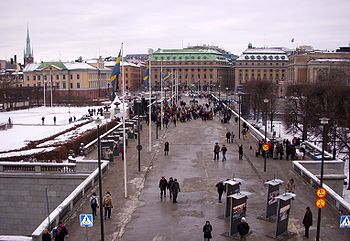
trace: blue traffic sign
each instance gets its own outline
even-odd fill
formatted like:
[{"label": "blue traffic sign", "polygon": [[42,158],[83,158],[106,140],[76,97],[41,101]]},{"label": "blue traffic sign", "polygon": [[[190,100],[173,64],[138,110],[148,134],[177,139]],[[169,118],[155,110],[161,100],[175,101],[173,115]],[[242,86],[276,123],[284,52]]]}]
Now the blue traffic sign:
[{"label": "blue traffic sign", "polygon": [[340,228],[350,228],[350,215],[346,215],[348,216],[341,216],[340,219]]},{"label": "blue traffic sign", "polygon": [[80,214],[80,226],[83,227],[93,227],[93,215],[91,214]]}]

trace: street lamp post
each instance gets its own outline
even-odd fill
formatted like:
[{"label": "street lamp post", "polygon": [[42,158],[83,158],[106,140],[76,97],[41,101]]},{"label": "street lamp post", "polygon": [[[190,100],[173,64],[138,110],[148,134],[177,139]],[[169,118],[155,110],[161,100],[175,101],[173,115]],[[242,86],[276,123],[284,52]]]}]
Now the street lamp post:
[{"label": "street lamp post", "polygon": [[103,211],[103,207],[102,202],[103,204],[102,195],[102,180],[101,161],[101,144],[99,130],[99,124],[101,121],[102,120],[98,119],[96,121],[97,125],[98,123],[97,128],[98,148],[98,166],[99,184],[99,190],[100,214],[100,227],[101,237],[101,241],[104,241],[104,228]]},{"label": "street lamp post", "polygon": [[[269,101],[269,100],[265,98],[263,101],[264,101],[265,105],[265,110],[266,114],[265,115],[265,130],[264,141],[266,145],[267,139],[267,116],[268,118],[267,113],[267,105]],[[266,172],[266,161],[267,151],[265,151],[264,156],[264,172]]]},{"label": "street lamp post", "polygon": [[228,96],[228,88],[226,86],[226,104],[227,106]]},{"label": "street lamp post", "polygon": [[241,124],[240,126],[241,112],[241,99],[242,93],[238,93],[239,99],[239,108],[238,112],[239,116],[238,121],[238,136],[240,140],[240,136],[241,132],[240,130]]},{"label": "street lamp post", "polygon": [[[321,118],[320,117],[320,122],[323,127],[322,142],[322,151],[321,168],[320,183],[320,187],[323,187],[323,183],[324,167],[324,158],[325,146],[326,130],[326,126],[328,123],[329,119],[325,117]],[[320,239],[320,234],[321,216],[321,208],[319,208],[318,211],[317,228],[316,237],[316,241],[319,241]]]}]

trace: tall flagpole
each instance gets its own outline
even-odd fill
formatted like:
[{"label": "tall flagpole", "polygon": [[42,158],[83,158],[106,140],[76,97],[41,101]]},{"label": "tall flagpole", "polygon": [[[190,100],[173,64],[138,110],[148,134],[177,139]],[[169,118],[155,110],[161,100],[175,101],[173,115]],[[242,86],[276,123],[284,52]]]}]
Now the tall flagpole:
[{"label": "tall flagpole", "polygon": [[127,198],[127,172],[126,153],[126,141],[125,122],[126,115],[125,100],[125,87],[123,63],[123,44],[122,42],[121,49],[121,66],[122,84],[122,95],[123,113],[123,152],[124,170],[124,197]]},{"label": "tall flagpole", "polygon": [[171,105],[173,105],[174,101],[173,103],[174,94],[174,90],[173,92],[174,86],[174,76],[175,72],[174,75],[172,72],[171,79]]},{"label": "tall flagpole", "polygon": [[152,138],[151,133],[152,126],[151,113],[152,106],[151,97],[151,90],[152,92],[151,83],[151,78],[152,74],[151,69],[151,55],[153,51],[151,50],[149,50],[149,76],[148,81],[149,79],[149,152],[151,152],[152,148],[151,142]]},{"label": "tall flagpole", "polygon": [[177,90],[177,98],[176,103],[178,106],[179,94],[179,79],[178,74],[179,70],[177,73],[177,88],[176,86]]},{"label": "tall flagpole", "polygon": [[161,93],[161,121],[160,130],[162,130],[163,118],[163,79],[162,75],[163,77],[162,68],[162,61],[161,64],[161,75],[160,79],[161,81],[160,85]]}]

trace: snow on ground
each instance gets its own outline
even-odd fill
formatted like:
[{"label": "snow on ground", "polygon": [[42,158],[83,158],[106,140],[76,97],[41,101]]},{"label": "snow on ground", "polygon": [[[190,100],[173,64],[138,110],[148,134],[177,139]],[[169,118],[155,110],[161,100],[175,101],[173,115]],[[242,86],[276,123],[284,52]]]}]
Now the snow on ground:
[{"label": "snow on ground", "polygon": [[27,150],[22,151],[18,151],[6,153],[0,153],[0,158],[12,157],[17,156],[27,156],[37,154],[44,152],[48,152],[53,150],[56,148],[54,147],[48,147],[46,148],[39,148]]},{"label": "snow on ground", "polygon": [[[8,123],[8,119],[11,118],[11,122],[13,123],[13,127],[9,129],[0,132],[0,152],[22,148],[30,141],[42,139],[63,131],[83,122],[78,120],[84,115],[88,113],[88,109],[96,109],[101,107],[93,106],[95,107],[41,107],[24,110],[5,112],[0,112],[0,124]],[[69,124],[69,118],[76,116],[77,121]],[[45,125],[41,125],[41,118],[45,116]],[[53,117],[56,117],[56,125],[54,125]]]}]

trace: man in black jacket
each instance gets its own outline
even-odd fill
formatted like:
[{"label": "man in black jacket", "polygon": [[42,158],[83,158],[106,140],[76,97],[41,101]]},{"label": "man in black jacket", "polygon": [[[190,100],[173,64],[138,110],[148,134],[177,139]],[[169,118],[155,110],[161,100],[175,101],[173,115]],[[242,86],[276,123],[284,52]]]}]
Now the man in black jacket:
[{"label": "man in black jacket", "polygon": [[178,192],[180,192],[180,187],[178,181],[177,183],[177,179],[174,179],[174,181],[171,188],[172,188],[173,199],[173,203],[177,203],[177,200]]},{"label": "man in black jacket", "polygon": [[310,226],[312,226],[313,219],[312,217],[312,213],[309,206],[308,208],[307,206],[306,210],[303,220],[303,224],[305,228],[305,235],[303,235],[307,238],[309,238],[309,230]]},{"label": "man in black jacket", "polygon": [[225,190],[225,186],[222,181],[216,184],[216,185],[219,196],[219,201],[217,202],[222,203],[221,199],[222,195]]},{"label": "man in black jacket", "polygon": [[161,192],[160,193],[160,198],[163,199],[163,193],[165,198],[166,196],[166,189],[168,184],[167,181],[164,176],[162,176],[159,182],[159,187]]}]

